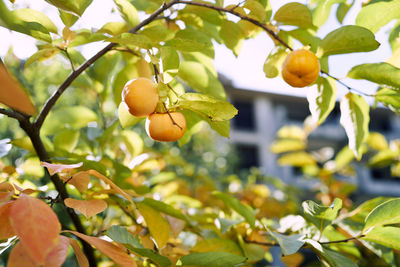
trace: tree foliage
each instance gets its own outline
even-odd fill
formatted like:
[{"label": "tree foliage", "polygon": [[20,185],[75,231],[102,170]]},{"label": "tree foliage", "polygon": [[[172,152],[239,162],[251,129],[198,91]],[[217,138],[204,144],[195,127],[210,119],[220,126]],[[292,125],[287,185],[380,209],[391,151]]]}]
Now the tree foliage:
[{"label": "tree foliage", "polygon": [[[381,47],[374,35],[390,22],[398,19],[399,1],[373,1],[363,4],[353,25],[342,25],[321,37],[318,32],[335,8],[337,20],[342,24],[348,12],[358,1],[314,0],[307,5],[291,2],[273,11],[268,0],[246,0],[227,6],[223,0],[199,1],[177,0],[113,0],[122,21],[107,22],[99,29],[78,28],[77,23],[91,4],[92,0],[47,0],[50,10],[58,14],[64,26],[58,28],[46,14],[38,10],[18,9],[7,0],[0,2],[0,26],[37,39],[37,52],[22,62],[10,52],[0,64],[0,114],[0,135],[5,137],[0,143],[1,168],[0,185],[0,251],[8,266],[58,266],[77,263],[81,266],[92,266],[110,261],[120,266],[251,266],[263,260],[273,261],[270,247],[280,247],[284,261],[298,267],[303,259],[299,252],[310,248],[327,266],[398,266],[400,202],[398,198],[375,197],[357,206],[348,197],[356,189],[352,185],[336,179],[337,175],[353,175],[352,161],[365,158],[368,166],[390,166],[393,176],[400,176],[399,140],[387,141],[381,133],[369,132],[370,110],[369,99],[386,106],[395,112],[399,112],[399,23],[390,29],[389,42],[393,52],[388,61],[354,65],[346,76],[375,83],[378,89],[374,95],[366,94],[330,74],[327,62],[336,55],[373,51]],[[281,75],[281,65],[288,53],[306,46],[317,55],[321,66],[320,75],[314,85],[306,89],[311,117],[305,121],[304,127],[284,126],[270,149],[279,155],[279,164],[300,167],[305,175],[320,179],[321,187],[313,200],[301,201],[298,189],[252,170],[244,178],[232,173],[230,152],[219,152],[213,147],[216,135],[229,137],[230,120],[239,112],[228,100],[213,63],[215,43],[224,44],[237,57],[244,42],[262,33],[276,44],[261,67],[269,79]],[[187,122],[187,130],[177,146],[153,141],[145,135],[144,119],[132,116],[121,101],[122,88],[127,81],[139,77],[149,78],[156,82],[163,112],[182,112]],[[346,90],[340,101],[341,123],[348,137],[348,145],[333,158],[321,152],[309,153],[307,139],[311,132],[325,121],[334,108],[338,90]],[[94,42],[103,43],[105,47],[87,59],[81,52],[84,46]],[[70,245],[76,256],[67,253]]]}]

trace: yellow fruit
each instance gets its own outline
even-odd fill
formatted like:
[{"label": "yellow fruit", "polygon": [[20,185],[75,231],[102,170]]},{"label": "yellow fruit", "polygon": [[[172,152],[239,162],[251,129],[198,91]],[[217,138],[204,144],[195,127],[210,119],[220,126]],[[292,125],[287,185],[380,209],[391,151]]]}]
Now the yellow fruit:
[{"label": "yellow fruit", "polygon": [[153,81],[147,78],[140,77],[129,81],[126,83],[123,89],[122,96],[123,101],[126,103],[129,112],[133,115],[137,117],[143,117],[147,116],[155,111],[159,98],[157,86]]},{"label": "yellow fruit", "polygon": [[182,137],[185,132],[186,128],[186,122],[185,118],[183,114],[179,112],[172,112],[168,113],[154,113],[148,116],[146,123],[146,129],[147,133],[153,140],[160,141],[177,141]]},{"label": "yellow fruit", "polygon": [[315,82],[319,75],[320,67],[318,59],[313,52],[304,49],[300,49],[292,52],[288,55],[282,65],[282,75],[284,80],[290,85],[294,87],[304,87],[309,85]]}]

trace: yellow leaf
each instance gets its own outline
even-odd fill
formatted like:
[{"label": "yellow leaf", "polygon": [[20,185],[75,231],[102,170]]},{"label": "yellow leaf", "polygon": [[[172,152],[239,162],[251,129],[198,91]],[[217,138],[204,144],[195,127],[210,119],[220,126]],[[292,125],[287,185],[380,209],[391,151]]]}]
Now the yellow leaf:
[{"label": "yellow leaf", "polygon": [[36,110],[30,99],[28,95],[22,88],[18,82],[10,75],[4,65],[0,61],[0,102],[6,105],[11,108],[24,113],[28,115],[34,115],[36,112]]},{"label": "yellow leaf", "polygon": [[143,203],[137,203],[137,207],[144,218],[151,235],[156,242],[158,248],[162,248],[168,241],[170,234],[171,229],[166,219],[162,216],[160,212],[147,205]]},{"label": "yellow leaf", "polygon": [[87,259],[85,255],[80,247],[78,243],[75,239],[69,238],[68,237],[69,242],[75,253],[79,266],[80,267],[89,267],[89,264]]},{"label": "yellow leaf", "polygon": [[41,264],[45,262],[46,257],[49,253],[59,242],[59,235],[61,228],[57,215],[54,212],[46,203],[40,200],[21,193],[20,196],[13,204],[10,211],[10,219],[15,232],[29,255],[36,263]]},{"label": "yellow leaf", "polygon": [[3,202],[8,201],[14,193],[14,188],[10,183],[6,182],[2,182],[1,184],[0,182],[0,203]]},{"label": "yellow leaf", "polygon": [[98,249],[99,251],[111,259],[117,264],[123,267],[135,267],[137,266],[135,261],[134,260],[126,251],[115,245],[110,242],[104,240],[99,238],[85,235],[78,232],[67,230],[63,232],[67,232],[71,233],[87,242]]},{"label": "yellow leaf", "polygon": [[84,200],[80,200],[69,198],[68,198],[64,200],[65,205],[78,211],[83,214],[86,218],[88,218],[97,214],[103,211],[107,208],[107,204],[104,200],[100,199]]},{"label": "yellow leaf", "polygon": [[69,172],[73,169],[81,167],[83,164],[82,162],[75,164],[66,165],[64,164],[54,164],[45,162],[41,162],[40,165],[47,168],[51,176],[52,174],[63,172]]},{"label": "yellow leaf", "polygon": [[130,195],[128,194],[115,184],[109,179],[100,173],[95,170],[89,170],[88,172],[89,174],[94,176],[101,180],[110,185],[110,187],[122,195],[126,198],[127,198],[130,203],[134,206],[135,205]]}]

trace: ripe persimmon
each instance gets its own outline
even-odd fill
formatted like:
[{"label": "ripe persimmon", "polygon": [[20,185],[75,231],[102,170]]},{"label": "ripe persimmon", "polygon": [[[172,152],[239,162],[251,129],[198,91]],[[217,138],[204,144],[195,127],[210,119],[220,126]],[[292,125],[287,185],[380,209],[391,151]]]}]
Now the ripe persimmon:
[{"label": "ripe persimmon", "polygon": [[148,116],[146,123],[146,129],[147,133],[153,140],[160,141],[177,141],[182,137],[185,132],[186,128],[186,122],[185,118],[183,114],[179,112],[171,112],[167,113],[154,113]]},{"label": "ripe persimmon", "polygon": [[157,85],[151,80],[147,78],[141,77],[128,81],[123,88],[122,97],[123,101],[126,103],[129,112],[133,115],[137,117],[143,117],[147,116],[155,111],[159,98]]},{"label": "ripe persimmon", "polygon": [[317,80],[320,71],[320,67],[318,59],[314,53],[308,50],[304,49],[300,49],[291,52],[286,58],[282,65],[282,76],[285,81],[290,85],[294,87],[304,87],[309,85],[313,83]]}]

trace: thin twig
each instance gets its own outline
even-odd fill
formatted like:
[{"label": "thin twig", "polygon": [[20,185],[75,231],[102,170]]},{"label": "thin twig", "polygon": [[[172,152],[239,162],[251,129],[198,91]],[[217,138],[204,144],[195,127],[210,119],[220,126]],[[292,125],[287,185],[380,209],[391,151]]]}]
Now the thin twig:
[{"label": "thin twig", "polygon": [[340,240],[330,241],[321,242],[321,241],[318,243],[323,244],[328,244],[343,243],[354,240],[358,240],[358,239],[366,236],[364,234],[354,237],[352,237]]},{"label": "thin twig", "polygon": [[3,114],[11,118],[17,119],[18,121],[22,121],[27,119],[29,117],[25,117],[23,114],[16,111],[2,108],[0,108],[0,114]]},{"label": "thin twig", "polygon": [[72,71],[75,71],[75,68],[72,60],[68,51],[67,52],[67,48],[61,50],[66,54],[66,56],[68,59],[71,66]]},{"label": "thin twig", "polygon": [[127,52],[132,54],[138,57],[141,57],[138,53],[127,47],[113,47],[112,50],[123,52]]},{"label": "thin twig", "polygon": [[165,103],[163,103],[164,109],[165,107],[166,112],[170,118],[173,124],[174,125],[175,125],[181,129],[179,130],[183,130],[183,129],[180,125],[176,123],[174,119],[172,117],[170,113],[167,108]]},{"label": "thin twig", "polygon": [[328,73],[323,70],[320,71],[320,72],[335,80],[340,84],[348,89],[349,92],[353,91],[365,96],[374,97],[374,95],[368,94],[365,93],[357,89],[351,87],[342,81],[338,78]]},{"label": "thin twig", "polygon": [[[45,119],[54,105],[62,94],[79,75],[83,72],[101,57],[118,44],[115,43],[110,43],[92,57],[86,61],[77,69],[70,74],[67,78],[53,94],[47,101],[44,105],[37,118],[34,124],[38,129],[40,129]],[[151,22],[164,11],[179,2],[175,0],[165,3],[157,10],[151,15],[133,28],[128,33],[135,33],[143,27]]]}]

